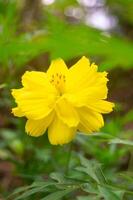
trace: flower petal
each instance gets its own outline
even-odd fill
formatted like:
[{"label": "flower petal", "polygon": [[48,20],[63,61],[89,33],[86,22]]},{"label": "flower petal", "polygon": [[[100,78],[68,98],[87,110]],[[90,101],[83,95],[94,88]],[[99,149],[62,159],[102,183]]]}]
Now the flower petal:
[{"label": "flower petal", "polygon": [[91,110],[85,107],[81,107],[83,108],[79,108],[77,109],[80,117],[80,123],[79,127],[78,127],[80,131],[82,131],[86,133],[90,133],[94,131],[98,131],[104,124],[103,118],[102,115],[96,112],[94,112]]},{"label": "flower petal", "polygon": [[108,101],[102,100],[98,100],[100,101],[90,101],[87,107],[95,111],[101,113],[105,113],[103,114],[111,112],[113,110],[114,104],[114,103]]},{"label": "flower petal", "polygon": [[55,101],[56,96],[53,95],[55,94],[50,93],[46,93],[45,89],[41,88],[35,89],[36,90],[31,90],[23,88],[21,89],[16,89],[12,90],[12,95],[14,96],[15,100],[18,105],[18,106],[22,111],[26,117],[30,119],[37,120],[41,119],[45,117],[50,113],[53,108]]},{"label": "flower petal", "polygon": [[36,137],[40,136],[44,134],[47,128],[50,124],[53,119],[53,112],[51,113],[46,117],[40,120],[33,120],[29,119],[27,120],[25,129],[27,133],[28,134],[32,136]]},{"label": "flower petal", "polygon": [[69,72],[67,78],[66,87],[69,92],[79,92],[81,88],[82,89],[85,88],[85,89],[89,87],[96,87],[100,85],[102,85],[107,83],[108,79],[106,78],[107,74],[106,72],[97,72],[98,66],[93,63],[92,62],[91,66],[89,61],[86,57],[82,57],[78,62],[69,69]]},{"label": "flower petal", "polygon": [[64,123],[68,126],[71,127],[76,127],[78,125],[79,121],[79,117],[76,110],[75,109],[70,103],[65,100],[67,99],[61,98],[60,98],[56,104],[55,108],[57,115],[63,122]]},{"label": "flower petal", "polygon": [[85,57],[83,56],[76,64],[71,67],[70,68],[68,73],[66,85],[66,89],[70,92],[74,92],[73,91],[75,92],[79,90],[79,85],[81,89],[82,86],[82,82],[84,81],[84,76],[85,78],[87,73],[88,74],[90,66],[90,64],[89,60]]},{"label": "flower petal", "polygon": [[[79,63],[72,67],[72,69],[70,68],[67,78],[66,87],[66,93],[65,95],[68,101],[72,103],[74,105],[78,107],[87,106],[87,103],[88,105],[91,99],[91,101],[105,99],[107,98],[108,89],[107,88],[107,81],[108,81],[106,72],[97,72],[97,66],[94,64],[93,63],[90,67],[89,64],[89,60],[87,65],[87,59],[83,57],[78,63]],[[76,71],[76,74],[74,74],[74,71]]]},{"label": "flower petal", "polygon": [[23,117],[24,115],[24,114],[21,110],[20,108],[16,107],[12,109],[12,114],[13,112],[14,116],[19,117]]},{"label": "flower petal", "polygon": [[25,87],[29,87],[27,88],[32,87],[35,85],[41,85],[45,86],[46,74],[45,72],[31,71],[26,71],[22,77],[22,85]]},{"label": "flower petal", "polygon": [[76,93],[72,92],[74,93],[67,93],[65,94],[65,98],[73,105],[76,107],[88,106],[90,102],[98,101],[107,97],[107,94],[108,90],[106,85],[102,85],[104,86],[96,87],[85,88],[78,90],[80,91]]},{"label": "flower petal", "polygon": [[60,73],[64,75],[66,75],[66,74],[68,71],[68,69],[64,61],[62,60],[64,59],[59,59],[61,58],[54,60],[52,61],[50,66],[48,70],[47,71],[47,76],[50,77],[55,74]]},{"label": "flower petal", "polygon": [[38,91],[38,88],[45,90],[45,92],[52,93],[56,93],[56,92],[55,88],[51,85],[47,77],[46,73],[42,72],[34,71],[26,71],[22,77],[22,85],[26,88],[31,90],[35,90],[36,88]]},{"label": "flower petal", "polygon": [[48,137],[51,144],[56,145],[60,144],[61,145],[68,143],[73,139],[76,133],[76,129],[74,128],[70,128],[66,125],[57,117],[55,117],[55,119],[48,129]]}]

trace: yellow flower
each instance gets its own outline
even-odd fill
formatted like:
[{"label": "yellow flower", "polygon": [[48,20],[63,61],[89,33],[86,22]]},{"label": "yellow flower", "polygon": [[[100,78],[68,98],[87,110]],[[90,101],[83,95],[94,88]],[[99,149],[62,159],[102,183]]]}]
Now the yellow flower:
[{"label": "yellow flower", "polygon": [[17,107],[12,109],[13,114],[16,116],[21,117],[25,116],[27,118],[26,127],[26,131],[29,135],[37,137],[44,134],[48,128],[48,137],[51,144],[55,145],[60,144],[64,144],[70,142],[75,136],[77,130],[87,134],[97,131],[104,125],[102,114],[111,112],[114,105],[113,103],[106,101],[108,91],[107,88],[107,81],[108,81],[106,72],[97,72],[97,66],[94,64],[90,64],[89,60],[85,57],[82,57],[78,62],[69,69],[68,69],[66,65],[62,59],[53,60],[47,72],[27,71],[25,73],[22,77],[22,83],[23,87],[20,89],[13,89],[12,94],[17,104]]}]

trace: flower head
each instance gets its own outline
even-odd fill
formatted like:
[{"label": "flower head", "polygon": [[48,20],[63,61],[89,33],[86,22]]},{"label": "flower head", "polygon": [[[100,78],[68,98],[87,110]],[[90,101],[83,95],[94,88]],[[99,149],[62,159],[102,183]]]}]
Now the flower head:
[{"label": "flower head", "polygon": [[107,81],[108,81],[106,72],[98,72],[95,64],[90,64],[89,60],[85,57],[82,57],[78,62],[69,69],[68,69],[66,65],[62,59],[53,60],[50,66],[46,73],[45,72],[31,71],[26,71],[22,78],[22,83],[23,87],[19,89],[13,89],[12,94],[17,104],[17,107],[12,109],[13,114],[18,117],[26,116],[27,120],[25,129],[28,134],[35,137],[43,135],[48,128],[48,136],[50,143],[55,145],[60,144],[64,144],[70,142],[75,136],[77,130],[87,134],[97,131],[104,125],[102,114],[111,112],[114,105],[113,103],[106,101],[108,91],[107,88]]}]

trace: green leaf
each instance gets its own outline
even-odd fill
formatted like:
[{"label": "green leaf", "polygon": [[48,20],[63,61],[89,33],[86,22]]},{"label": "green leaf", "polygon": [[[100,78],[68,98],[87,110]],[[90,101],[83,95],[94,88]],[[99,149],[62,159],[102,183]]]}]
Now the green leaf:
[{"label": "green leaf", "polygon": [[96,169],[96,174],[100,183],[105,184],[107,184],[107,180],[101,168],[102,167],[100,167]]},{"label": "green leaf", "polygon": [[34,194],[40,192],[38,193],[43,192],[44,192],[44,188],[46,187],[41,186],[43,187],[32,188],[32,189],[25,192],[18,197],[17,197],[13,200],[17,200],[24,199]]},{"label": "green leaf", "polygon": [[38,182],[33,182],[31,185],[27,186],[20,187],[16,189],[15,190],[11,195],[12,197],[12,195],[16,195],[17,194],[25,191],[32,188],[37,187],[41,187],[48,184],[48,185],[51,184],[55,184],[51,182],[44,183],[46,182],[40,181]]},{"label": "green leaf", "polygon": [[124,192],[122,191],[113,191],[108,188],[102,187],[103,186],[98,186],[100,192],[103,198],[104,196],[105,200],[122,200],[122,199]]},{"label": "green leaf", "polygon": [[128,171],[126,172],[121,173],[118,175],[129,182],[133,183],[133,172]]},{"label": "green leaf", "polygon": [[[44,192],[44,188],[47,188],[45,187],[53,185],[56,183],[46,182],[47,183],[42,182],[44,183],[40,185],[37,183],[33,183],[33,185],[32,185],[28,187],[29,186],[26,187],[18,188],[17,191],[15,191],[12,195],[18,194],[18,193],[23,192],[21,195],[20,195],[13,200],[15,200],[24,199],[36,193],[40,192]],[[26,192],[25,192],[22,191],[25,191],[26,189]]]},{"label": "green leaf", "polygon": [[99,196],[95,196],[89,195],[87,196],[81,196],[77,197],[77,200],[99,200]]},{"label": "green leaf", "polygon": [[101,138],[107,140],[113,139],[115,137],[112,135],[107,133],[103,133],[102,132],[98,133],[95,133],[91,135],[88,136],[91,137],[95,137],[93,138],[97,137],[95,138]]},{"label": "green leaf", "polygon": [[[83,167],[79,167],[81,166],[74,168],[78,171],[83,172],[88,175],[90,176],[88,177],[90,177],[97,182],[99,182],[98,178],[97,177],[93,171],[89,168],[90,169]],[[92,172],[92,173],[91,174],[91,172]]]},{"label": "green leaf", "polygon": [[48,195],[45,197],[39,200],[57,200],[61,199],[61,198],[75,190],[75,188],[68,188],[68,189],[60,191],[58,191]]},{"label": "green leaf", "polygon": [[117,138],[110,140],[109,143],[112,144],[112,143],[117,144],[122,144],[126,145],[133,146],[133,142],[128,140],[124,140]]},{"label": "green leaf", "polygon": [[62,174],[58,172],[54,172],[50,174],[50,177],[55,180],[59,182],[59,183],[63,183],[64,182],[64,178]]},{"label": "green leaf", "polygon": [[98,194],[99,193],[97,188],[96,185],[95,185],[92,183],[86,183],[81,185],[81,189],[86,192],[92,194]]},{"label": "green leaf", "polygon": [[96,168],[100,167],[99,166],[96,162],[94,163],[93,161],[89,160],[88,160],[82,156],[80,154],[80,159],[81,163],[85,168],[82,167],[78,168],[76,168],[86,173],[91,177],[97,182],[99,182],[99,180],[96,174]]}]

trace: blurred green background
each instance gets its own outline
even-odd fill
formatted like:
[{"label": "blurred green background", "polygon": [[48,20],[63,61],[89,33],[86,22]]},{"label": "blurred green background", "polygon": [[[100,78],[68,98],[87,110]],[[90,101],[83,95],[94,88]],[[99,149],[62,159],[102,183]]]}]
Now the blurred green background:
[{"label": "blurred green background", "polygon": [[[50,173],[54,171],[62,173],[70,170],[69,174],[73,175],[72,170],[80,163],[79,159],[79,155],[83,155],[88,159],[102,164],[104,172],[108,179],[120,185],[125,183],[129,190],[133,190],[133,156],[132,152],[133,144],[133,55],[133,0],[0,0],[0,199],[3,200],[17,188],[21,186],[30,184],[36,180],[47,180]],[[109,72],[109,100],[116,103],[115,112],[105,116],[105,124],[100,133],[90,136],[78,135],[71,145],[57,146],[51,146],[48,141],[47,134],[39,138],[34,138],[27,136],[24,130],[25,119],[15,118],[11,113],[11,108],[15,105],[10,93],[10,88],[19,88],[22,74],[27,70],[36,70],[45,71],[49,65],[51,60],[60,57],[64,59],[69,67],[72,65],[83,55],[89,57],[90,61],[98,64],[100,72],[106,70]],[[133,194],[122,196],[119,199],[108,196],[106,192],[102,190],[105,195],[95,198],[84,191],[78,192],[63,199],[91,200],[95,199],[116,200],[122,199],[133,200]],[[39,200],[46,195],[42,194],[35,194],[31,197],[26,195],[23,199],[32,199]],[[125,179],[121,182],[120,172]],[[46,194],[51,192],[45,191]]]}]

